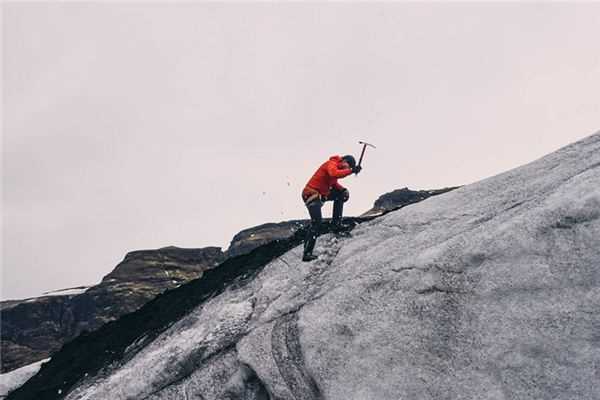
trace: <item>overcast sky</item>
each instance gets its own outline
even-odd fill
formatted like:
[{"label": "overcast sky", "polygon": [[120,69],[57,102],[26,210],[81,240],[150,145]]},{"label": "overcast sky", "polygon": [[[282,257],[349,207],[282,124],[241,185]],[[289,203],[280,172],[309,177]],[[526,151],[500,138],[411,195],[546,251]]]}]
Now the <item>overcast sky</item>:
[{"label": "overcast sky", "polygon": [[130,251],[174,245],[182,247],[225,246],[238,230],[266,222],[306,217],[299,193],[314,170],[332,154],[359,153],[358,139],[375,143],[378,149],[367,153],[362,174],[340,181],[352,192],[346,211],[354,216],[368,210],[379,195],[398,188],[427,189],[470,183],[520,165],[600,130],[600,4],[233,4],[3,3],[3,206],[2,299],[35,296],[49,290],[96,283]]}]

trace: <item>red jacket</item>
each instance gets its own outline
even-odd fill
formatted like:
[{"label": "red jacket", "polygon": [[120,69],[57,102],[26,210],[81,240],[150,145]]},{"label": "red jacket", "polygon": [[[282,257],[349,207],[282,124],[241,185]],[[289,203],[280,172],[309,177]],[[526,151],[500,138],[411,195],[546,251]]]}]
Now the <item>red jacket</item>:
[{"label": "red jacket", "polygon": [[328,196],[332,188],[340,190],[345,189],[336,181],[340,178],[343,178],[352,174],[352,171],[342,157],[336,155],[330,157],[330,159],[321,165],[308,182],[306,186],[318,191],[323,196]]}]

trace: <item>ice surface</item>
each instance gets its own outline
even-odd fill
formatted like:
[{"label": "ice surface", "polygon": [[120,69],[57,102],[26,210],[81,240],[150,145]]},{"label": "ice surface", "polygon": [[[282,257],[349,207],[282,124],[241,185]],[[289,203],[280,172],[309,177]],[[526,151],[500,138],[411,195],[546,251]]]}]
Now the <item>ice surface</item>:
[{"label": "ice surface", "polygon": [[39,371],[43,363],[48,361],[50,359],[44,359],[9,372],[4,374],[0,374],[0,399],[4,398],[12,391],[19,387]]},{"label": "ice surface", "polygon": [[102,376],[91,377],[68,395],[67,399],[178,399],[183,398],[224,399],[442,399],[599,399],[598,370],[600,363],[600,165],[600,134],[596,134],[529,164],[402,209],[356,227],[351,238],[321,237],[318,242],[319,260],[303,264],[300,246],[270,263],[248,284],[233,288],[201,305],[120,365],[111,366]]},{"label": "ice surface", "polygon": [[75,288],[71,288],[53,291],[44,293],[41,297],[51,296],[55,296],[76,295],[84,293],[90,287],[79,287]]}]

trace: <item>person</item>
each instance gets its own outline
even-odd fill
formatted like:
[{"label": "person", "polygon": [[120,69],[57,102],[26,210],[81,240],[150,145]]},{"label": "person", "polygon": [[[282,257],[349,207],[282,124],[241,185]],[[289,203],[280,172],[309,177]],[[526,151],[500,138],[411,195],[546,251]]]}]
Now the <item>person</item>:
[{"label": "person", "polygon": [[333,201],[332,231],[338,233],[344,232],[347,227],[342,224],[343,205],[349,198],[349,191],[338,183],[338,179],[351,175],[353,173],[357,174],[361,171],[361,167],[356,165],[354,157],[350,155],[346,155],[342,157],[335,155],[320,166],[308,182],[302,192],[302,198],[308,210],[310,217],[310,224],[307,230],[304,243],[303,261],[311,261],[317,258],[313,253],[322,220],[322,214],[321,209],[325,201]]}]

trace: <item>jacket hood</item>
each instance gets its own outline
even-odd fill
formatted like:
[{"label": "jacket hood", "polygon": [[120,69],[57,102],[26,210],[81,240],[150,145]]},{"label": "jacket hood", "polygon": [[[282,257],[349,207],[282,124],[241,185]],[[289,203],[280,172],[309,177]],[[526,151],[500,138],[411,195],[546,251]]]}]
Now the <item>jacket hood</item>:
[{"label": "jacket hood", "polygon": [[338,162],[342,161],[342,157],[338,155],[334,155],[330,157],[329,160]]}]

